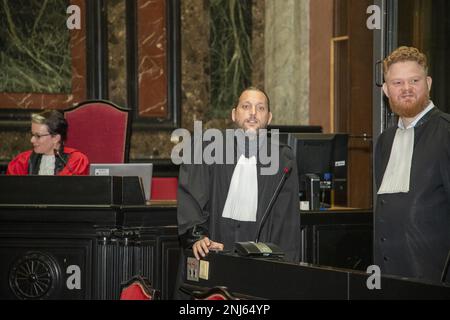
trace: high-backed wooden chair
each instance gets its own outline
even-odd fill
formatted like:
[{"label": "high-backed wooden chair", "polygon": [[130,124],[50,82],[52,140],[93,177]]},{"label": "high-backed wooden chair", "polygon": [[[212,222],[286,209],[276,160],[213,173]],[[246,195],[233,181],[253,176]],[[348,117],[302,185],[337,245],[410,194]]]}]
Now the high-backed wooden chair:
[{"label": "high-backed wooden chair", "polygon": [[75,148],[87,155],[89,159],[90,163],[121,163],[128,162],[131,117],[129,109],[122,108],[108,101],[101,100],[86,101],[64,111],[66,119],[69,125],[66,146]]},{"label": "high-backed wooden chair", "polygon": [[154,289],[151,284],[149,280],[145,277],[139,275],[135,275],[130,279],[126,281],[121,284],[121,289],[120,300],[160,300],[160,294],[159,290]]}]

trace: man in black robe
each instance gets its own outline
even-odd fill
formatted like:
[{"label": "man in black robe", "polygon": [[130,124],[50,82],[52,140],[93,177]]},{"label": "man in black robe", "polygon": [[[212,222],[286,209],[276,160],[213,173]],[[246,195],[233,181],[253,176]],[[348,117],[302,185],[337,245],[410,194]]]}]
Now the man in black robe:
[{"label": "man in black robe", "polygon": [[[435,282],[440,282],[443,274],[450,248],[450,116],[438,110],[429,98],[432,80],[429,76],[426,56],[414,48],[400,47],[384,60],[385,81],[383,88],[392,109],[399,117],[398,127],[387,129],[378,139],[375,154],[375,176],[378,193],[376,204],[374,227],[375,231],[374,240],[375,264],[379,265],[383,273]],[[450,282],[449,276],[443,281]]]},{"label": "man in black robe", "polygon": [[[261,229],[259,241],[275,243],[284,251],[286,260],[298,263],[300,252],[300,220],[297,171],[294,155],[288,146],[277,144],[274,150],[268,137],[260,146],[279,153],[279,167],[275,174],[263,174],[264,165],[259,160],[255,151],[235,141],[235,160],[233,164],[216,164],[182,165],[180,169],[178,195],[178,223],[180,239],[184,248],[192,248],[194,255],[199,259],[205,256],[212,250],[233,250],[235,242],[255,241],[262,218],[277,187],[283,177],[285,167],[292,167],[292,171],[284,183]],[[247,132],[258,133],[259,129],[265,129],[272,119],[268,98],[264,92],[255,88],[243,90],[237,105],[232,111],[232,118],[237,127]]]}]

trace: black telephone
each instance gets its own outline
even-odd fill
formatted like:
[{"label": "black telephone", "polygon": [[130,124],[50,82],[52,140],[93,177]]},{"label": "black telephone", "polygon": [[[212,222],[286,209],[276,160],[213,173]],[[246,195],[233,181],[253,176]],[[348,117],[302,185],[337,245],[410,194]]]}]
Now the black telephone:
[{"label": "black telephone", "polygon": [[284,256],[284,252],[276,245],[272,243],[268,243],[256,242],[250,241],[252,242],[239,242],[235,243],[235,250],[240,256],[255,257],[278,257],[280,258]]}]

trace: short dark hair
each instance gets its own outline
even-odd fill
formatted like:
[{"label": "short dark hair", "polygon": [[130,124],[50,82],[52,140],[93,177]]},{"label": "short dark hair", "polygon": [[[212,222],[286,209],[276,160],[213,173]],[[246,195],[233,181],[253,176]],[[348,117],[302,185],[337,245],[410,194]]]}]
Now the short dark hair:
[{"label": "short dark hair", "polygon": [[31,116],[31,122],[39,124],[43,124],[47,126],[50,134],[54,135],[59,134],[61,137],[61,141],[64,142],[67,137],[68,125],[67,121],[64,117],[64,115],[61,111],[57,110],[45,110],[39,113],[33,113]]},{"label": "short dark hair", "polygon": [[270,100],[268,94],[262,89],[258,87],[254,86],[250,86],[242,90],[242,91],[238,98],[238,100],[234,107],[234,108],[239,105],[239,99],[243,92],[248,91],[258,91],[262,93],[266,97],[268,108],[269,113],[270,111]]}]

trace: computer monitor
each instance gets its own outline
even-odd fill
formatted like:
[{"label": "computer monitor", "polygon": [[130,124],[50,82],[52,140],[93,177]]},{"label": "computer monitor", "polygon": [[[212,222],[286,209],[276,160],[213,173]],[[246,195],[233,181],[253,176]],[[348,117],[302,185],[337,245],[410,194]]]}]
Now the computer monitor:
[{"label": "computer monitor", "polygon": [[148,202],[150,201],[151,189],[151,182],[153,171],[153,163],[138,163],[106,164],[94,163],[90,165],[90,176],[136,176],[141,178],[143,188],[146,200]]},{"label": "computer monitor", "polygon": [[281,133],[320,133],[324,132],[322,126],[304,125],[268,125],[267,128],[268,131],[273,130],[277,130]]},{"label": "computer monitor", "polygon": [[[319,200],[322,208],[326,204],[329,206],[347,206],[347,177],[348,155],[348,134],[297,133],[288,133],[286,141],[293,149],[297,162],[300,193],[300,200],[305,199],[308,193],[315,192],[320,192],[320,196]],[[313,190],[312,184],[315,176],[317,176],[320,182],[320,190]]]}]

